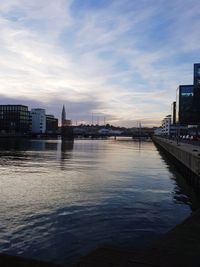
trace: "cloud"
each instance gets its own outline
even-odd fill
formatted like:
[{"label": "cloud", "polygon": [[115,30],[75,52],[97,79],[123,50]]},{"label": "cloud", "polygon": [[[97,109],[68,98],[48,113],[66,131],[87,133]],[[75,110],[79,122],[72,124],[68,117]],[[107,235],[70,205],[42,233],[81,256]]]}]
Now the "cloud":
[{"label": "cloud", "polygon": [[99,100],[88,101],[90,100],[86,101],[67,102],[63,101],[62,97],[57,97],[48,102],[44,102],[41,100],[32,100],[28,98],[24,97],[23,98],[19,97],[19,98],[8,97],[0,94],[1,104],[13,104],[17,105],[19,104],[28,106],[29,110],[33,108],[45,108],[46,110],[46,114],[52,114],[59,119],[59,122],[61,122],[61,114],[63,105],[64,103],[66,111],[67,117],[67,118],[72,120],[74,124],[77,123],[91,123],[92,119],[92,113],[95,121],[98,118],[102,122],[104,118],[105,114],[98,113],[98,114],[94,113],[93,110],[96,110],[103,104],[97,101]]},{"label": "cloud", "polygon": [[64,102],[69,104],[71,117],[90,122],[91,112],[100,117],[106,116],[113,123],[131,126],[133,121],[145,119],[147,123],[159,123],[162,118],[169,113],[171,102],[175,100],[175,92],[178,84],[192,84],[192,65],[200,55],[198,47],[199,39],[199,4],[197,0],[187,1],[159,1],[155,5],[155,1],[131,1],[123,0],[95,2],[78,0],[46,0],[42,1],[8,0],[2,0],[0,8],[0,25],[1,29],[0,46],[1,59],[0,64],[0,91],[2,101],[18,99],[21,103],[25,100],[29,105],[36,104],[48,108],[49,112],[58,116],[60,108]]}]

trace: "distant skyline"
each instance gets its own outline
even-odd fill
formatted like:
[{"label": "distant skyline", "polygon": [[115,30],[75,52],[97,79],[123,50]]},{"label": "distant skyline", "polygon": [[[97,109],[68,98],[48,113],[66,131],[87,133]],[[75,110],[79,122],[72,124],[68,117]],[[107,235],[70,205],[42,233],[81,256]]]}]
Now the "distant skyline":
[{"label": "distant skyline", "polygon": [[30,108],[37,107],[45,108],[48,114],[53,114],[60,119],[63,103],[66,108],[67,117],[78,123],[91,123],[93,114],[95,120],[103,123],[105,116],[106,122],[117,126],[135,127],[140,120],[143,126],[160,125],[161,119],[170,113],[171,102],[175,101],[176,89],[180,84],[193,84],[193,64],[200,62],[200,33],[200,0],[66,0],[1,0],[0,7],[0,52],[1,56],[0,65],[0,104],[27,104]]}]

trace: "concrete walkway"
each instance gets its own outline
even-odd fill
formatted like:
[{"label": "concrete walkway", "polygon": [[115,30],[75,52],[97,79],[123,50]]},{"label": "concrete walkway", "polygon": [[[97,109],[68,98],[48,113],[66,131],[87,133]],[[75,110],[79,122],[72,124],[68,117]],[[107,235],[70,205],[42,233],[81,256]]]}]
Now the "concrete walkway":
[{"label": "concrete walkway", "polygon": [[200,156],[200,146],[195,145],[195,141],[192,142],[194,143],[189,143],[179,142],[169,139],[159,137],[155,137],[153,138],[158,139],[166,143],[171,144],[177,147],[178,148],[179,148],[192,154],[196,156]]},{"label": "concrete walkway", "polygon": [[184,143],[178,143],[169,139],[167,139],[156,136],[152,138],[153,142],[163,148],[166,152],[176,159],[177,161],[181,163],[190,170],[192,175],[192,173],[197,176],[195,180],[199,183],[200,179],[200,149],[199,147]]}]

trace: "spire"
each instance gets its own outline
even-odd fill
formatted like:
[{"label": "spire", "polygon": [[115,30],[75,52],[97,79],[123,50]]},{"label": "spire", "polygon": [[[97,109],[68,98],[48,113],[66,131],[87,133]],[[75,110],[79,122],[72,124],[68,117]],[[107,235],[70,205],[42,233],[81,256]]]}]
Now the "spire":
[{"label": "spire", "polygon": [[62,126],[64,126],[66,119],[66,114],[65,107],[63,104],[62,115]]}]

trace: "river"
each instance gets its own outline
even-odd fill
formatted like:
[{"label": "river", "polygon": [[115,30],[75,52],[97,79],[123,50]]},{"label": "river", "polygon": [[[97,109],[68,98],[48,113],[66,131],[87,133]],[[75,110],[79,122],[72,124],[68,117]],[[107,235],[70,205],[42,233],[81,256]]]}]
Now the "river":
[{"label": "river", "polygon": [[146,245],[185,219],[194,210],[199,206],[199,198],[186,183],[181,175],[173,165],[156,147],[152,142],[140,142],[127,139],[110,140],[80,140],[61,142],[61,140],[0,140],[0,252],[15,255],[20,255],[32,258],[59,263],[72,263],[76,261],[82,256],[98,247],[107,246],[125,248],[132,248]]}]

